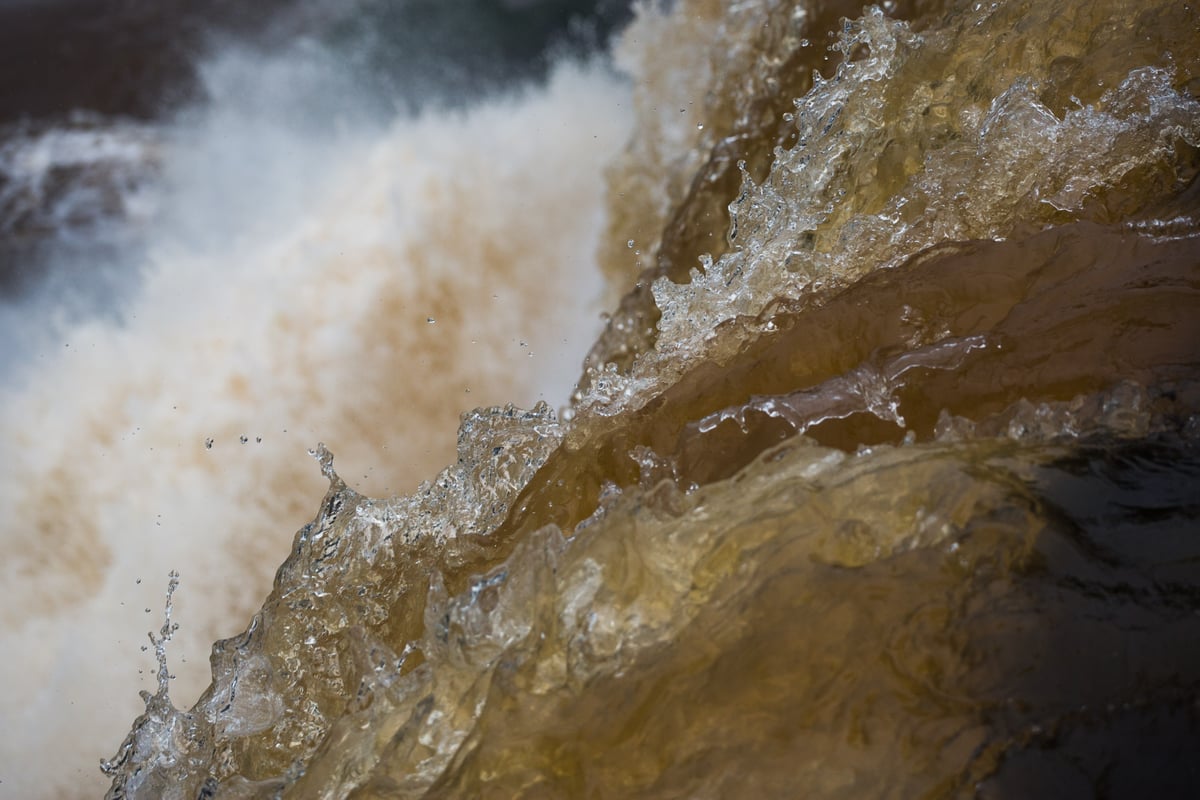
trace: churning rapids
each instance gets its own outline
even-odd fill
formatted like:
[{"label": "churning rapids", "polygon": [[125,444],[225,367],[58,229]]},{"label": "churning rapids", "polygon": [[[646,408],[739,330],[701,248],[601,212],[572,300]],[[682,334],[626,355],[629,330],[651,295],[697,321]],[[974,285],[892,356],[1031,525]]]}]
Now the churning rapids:
[{"label": "churning rapids", "polygon": [[[484,183],[442,186],[426,175],[410,191],[431,199],[344,259],[326,298],[298,284],[243,363],[287,362],[285,379],[267,383],[234,369],[195,378],[230,384],[252,410],[214,435],[225,442],[315,396],[345,417],[313,452],[329,490],[304,500],[317,514],[297,532],[266,600],[239,634],[212,645],[211,684],[189,709],[169,698],[174,614],[154,636],[159,678],[126,740],[104,764],[112,798],[693,797],[1184,797],[1200,792],[1200,269],[1200,14],[1180,0],[893,1],[874,8],[837,0],[643,3],[615,46],[616,62],[632,77],[632,101],[610,77],[571,67],[524,101],[543,122],[610,140],[625,135],[623,110],[632,105],[632,138],[599,179],[572,151],[505,144],[504,109],[473,110],[460,166]],[[484,343],[483,356],[454,356],[506,325],[567,326],[597,288],[561,265],[595,244],[613,302],[567,407],[494,405],[462,414],[454,462],[410,494],[371,496],[335,471],[338,434],[353,429],[398,453],[445,415],[448,396],[490,370],[494,387],[521,391],[530,358]],[[337,180],[325,211],[340,224],[367,224],[398,190],[372,181],[426,164],[445,139],[433,123],[404,148],[372,150],[361,173]],[[253,530],[294,503],[297,463],[228,489],[257,503]],[[458,245],[472,216],[490,223],[469,255],[509,292],[505,299],[430,260]],[[146,373],[138,403],[114,395],[110,414],[167,425],[197,411],[154,393],[159,375]],[[318,214],[295,238],[237,255],[302,264],[336,234]],[[416,314],[428,359],[397,376],[389,359]],[[104,580],[98,572],[32,593],[66,605]],[[428,284],[393,287],[373,262],[410,259]],[[196,479],[216,488],[221,462],[196,429]],[[333,309],[353,318],[349,343],[311,334]],[[42,491],[52,494],[77,466],[68,459],[39,466]],[[230,294],[216,319],[254,315],[252,294]],[[94,493],[155,476],[96,474]],[[510,320],[481,327],[460,310],[468,303]],[[605,198],[603,231],[589,210],[592,194]],[[82,534],[54,546],[87,549],[93,540]],[[203,346],[238,354],[218,335]]]}]

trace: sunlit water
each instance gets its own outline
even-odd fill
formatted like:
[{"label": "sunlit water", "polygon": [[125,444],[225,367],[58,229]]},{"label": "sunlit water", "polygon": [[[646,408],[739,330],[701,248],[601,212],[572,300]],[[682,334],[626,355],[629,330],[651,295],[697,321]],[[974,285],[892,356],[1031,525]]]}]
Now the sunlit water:
[{"label": "sunlit water", "polygon": [[[601,71],[563,66],[544,89],[457,115],[329,131],[335,152],[268,214],[214,201],[232,235],[205,248],[177,214],[178,236],[149,255],[191,264],[186,292],[154,270],[121,332],[76,337],[10,406],[31,454],[5,485],[42,495],[12,549],[29,564],[66,552],[104,552],[76,569],[13,572],[43,622],[93,662],[153,628],[159,675],[129,736],[106,764],[114,797],[989,797],[1188,796],[1197,791],[1200,517],[1200,249],[1196,181],[1200,157],[1200,37],[1195,10],[1176,3],[891,3],[866,10],[849,3],[683,1],[641,9],[615,51],[633,92]],[[203,545],[134,551],[109,544],[102,531],[146,525],[159,514],[204,525]],[[133,610],[127,642],[114,644],[110,610],[136,576],[155,613],[168,568],[184,572],[167,621]],[[564,343],[564,369],[527,372],[601,293],[601,273],[613,292],[604,328]],[[48,447],[39,414],[107,438],[94,461]],[[241,629],[212,647],[211,686],[179,673],[200,658],[200,638]],[[123,382],[114,394],[70,392],[100,368],[120,363]],[[55,706],[78,673],[66,666],[56,685],[6,666]],[[128,343],[142,324],[169,359],[136,358]],[[153,469],[148,447],[188,455],[180,472]],[[222,186],[182,159],[177,186]],[[564,414],[531,401],[576,389]],[[268,584],[255,568],[282,561],[267,599],[251,617]],[[108,627],[70,628],[87,608]],[[451,453],[453,416],[468,406]],[[273,164],[268,146],[248,162]]]}]

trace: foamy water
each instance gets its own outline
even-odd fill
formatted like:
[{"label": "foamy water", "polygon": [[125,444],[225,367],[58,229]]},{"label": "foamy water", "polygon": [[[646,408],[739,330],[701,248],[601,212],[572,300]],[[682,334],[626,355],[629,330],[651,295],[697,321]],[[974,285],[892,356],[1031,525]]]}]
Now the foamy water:
[{"label": "foamy water", "polygon": [[[61,326],[21,354],[6,378],[0,416],[5,596],[0,645],[9,655],[0,671],[5,728],[0,795],[16,797],[96,797],[106,784],[96,765],[113,750],[142,706],[136,691],[153,688],[154,653],[145,651],[147,630],[158,629],[168,570],[182,573],[174,617],[182,625],[170,647],[176,701],[190,705],[209,680],[207,657],[212,640],[237,633],[263,599],[296,529],[314,515],[325,482],[306,450],[323,440],[349,484],[376,495],[410,490],[454,459],[454,432],[462,410],[502,402],[563,404],[570,394],[583,353],[598,331],[603,283],[591,259],[602,220],[602,168],[622,144],[629,127],[625,87],[600,66],[560,65],[544,88],[533,88],[465,110],[389,120],[338,119],[311,99],[353,89],[331,79],[313,91],[317,73],[230,54],[207,69],[213,105],[184,115],[161,132],[161,178],[143,240],[121,267],[131,285],[118,322],[97,316]],[[289,81],[309,89],[280,95]]]}]

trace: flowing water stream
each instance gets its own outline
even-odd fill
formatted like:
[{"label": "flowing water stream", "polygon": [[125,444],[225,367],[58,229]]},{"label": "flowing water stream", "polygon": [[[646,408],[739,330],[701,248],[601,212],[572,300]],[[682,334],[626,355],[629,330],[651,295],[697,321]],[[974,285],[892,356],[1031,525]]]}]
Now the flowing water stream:
[{"label": "flowing water stream", "polygon": [[[330,177],[315,211],[237,257],[278,266],[279,282],[231,286],[213,320],[253,319],[265,329],[245,346],[216,334],[204,346],[221,355],[172,367],[243,398],[227,423],[178,411],[196,397],[129,360],[145,388],[114,396],[89,426],[127,414],[131,437],[184,429],[197,464],[186,480],[193,507],[231,505],[207,557],[236,570],[268,559],[237,536],[308,509],[264,601],[239,634],[212,645],[211,683],[195,703],[173,702],[176,637],[198,622],[186,570],[154,642],[160,671],[128,738],[104,765],[112,798],[689,797],[1187,797],[1200,782],[1200,221],[1200,14],[1175,0],[831,2],[681,0],[641,6],[613,49],[631,91],[600,68],[559,67],[544,89],[454,117],[455,155],[441,155],[448,128],[431,117],[366,146],[352,171]],[[593,344],[566,348],[582,368],[544,394],[564,407],[528,402],[528,356],[488,337],[522,324],[543,325],[549,343],[600,290],[588,274],[607,278],[610,308]],[[238,432],[271,432],[311,403],[337,411],[319,432],[314,465],[279,457],[225,486]],[[411,453],[416,438],[474,405],[459,421],[456,453],[413,492],[357,479],[374,446]],[[156,513],[129,486],[167,479],[110,472],[66,455],[41,467],[41,491],[73,485],[122,497],[125,518]],[[33,577],[20,590],[63,604],[108,578],[95,559],[60,586]],[[80,504],[59,501],[81,517],[76,528],[46,524],[42,538],[78,530],[54,549],[95,550]],[[392,281],[375,263],[401,263],[425,280]],[[494,387],[447,408],[454,386]],[[523,114],[536,121],[510,135],[506,120]],[[225,450],[194,448],[205,429]],[[564,267],[599,252],[593,271]],[[319,470],[325,497],[302,482]],[[363,225],[370,235],[338,236],[340,227]],[[384,457],[376,471],[411,475]],[[119,359],[124,333],[103,344]],[[421,354],[397,368],[397,349]]]}]

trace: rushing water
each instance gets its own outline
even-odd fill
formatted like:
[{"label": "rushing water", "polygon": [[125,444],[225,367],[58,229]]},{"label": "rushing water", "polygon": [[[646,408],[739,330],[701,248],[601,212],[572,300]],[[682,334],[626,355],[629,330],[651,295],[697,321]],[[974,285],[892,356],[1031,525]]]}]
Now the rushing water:
[{"label": "rushing water", "polygon": [[[130,431],[165,448],[210,435],[225,448],[195,449],[184,515],[229,503],[214,523],[259,531],[308,506],[268,597],[240,634],[212,646],[210,685],[190,708],[172,703],[177,638],[198,622],[187,570],[155,640],[159,681],[128,737],[105,766],[113,797],[988,797],[1192,796],[1200,790],[1200,504],[1200,16],[1181,2],[896,2],[874,9],[838,2],[683,0],[641,7],[615,51],[633,86],[632,101],[606,76],[564,69],[541,91],[455,117],[455,155],[440,156],[449,129],[435,118],[362,149],[362,165],[308,188],[327,200],[233,253],[281,278],[211,290],[208,329],[246,318],[267,330],[239,348],[218,328],[198,362],[169,347],[170,366],[212,393],[129,363],[142,388],[115,393],[84,426],[126,415]],[[456,387],[490,376],[518,401],[529,359],[486,338],[530,318],[556,331],[592,289],[560,266],[595,246],[616,299],[594,346],[572,352],[585,366],[568,409],[486,404],[461,418],[456,459],[412,493],[391,494],[356,478],[371,445],[413,454],[412,439],[442,425]],[[129,484],[162,481],[63,456],[39,466],[39,490],[104,492],[125,502],[42,502],[83,517],[76,527],[46,522],[24,553],[50,536],[97,528],[81,507],[129,518],[156,514]],[[236,469],[239,431],[269,430],[310,404],[336,409],[313,452],[329,487],[322,499],[301,484],[300,463],[276,455],[248,479]],[[608,165],[604,231],[586,203],[602,152],[587,135],[621,136],[617,108],[634,108],[633,138]],[[69,608],[106,579],[96,558],[58,584],[30,577],[19,590]],[[195,555],[240,571],[265,559],[270,545],[229,537]],[[504,131],[519,115],[581,131],[561,150]],[[25,421],[81,379],[68,370],[27,403]],[[196,423],[195,398],[233,395],[237,412]],[[493,287],[444,265],[449,252],[488,262]],[[418,170],[410,212],[382,215],[407,170]],[[380,259],[436,281],[393,285],[372,271]],[[477,334],[463,307],[513,315]],[[419,172],[427,163],[452,164],[461,183]],[[397,350],[428,350],[396,380]],[[126,353],[123,333],[105,341],[107,364]],[[75,552],[96,546],[82,533],[55,548]],[[509,290],[502,303],[463,296]],[[282,295],[259,317],[256,296]],[[339,238],[340,226],[385,230]],[[138,317],[156,307],[153,279]],[[409,475],[382,455],[377,471]],[[159,318],[149,328],[170,339],[172,326]],[[368,243],[343,255],[337,241]],[[476,357],[466,342],[493,343]]]},{"label": "rushing water", "polygon": [[[168,571],[178,568],[185,582],[176,606],[182,627],[172,644],[172,697],[190,705],[210,681],[207,658],[213,640],[238,632],[261,604],[296,529],[310,519],[324,483],[305,452],[322,438],[335,449],[354,486],[377,494],[409,490],[453,459],[459,414],[475,404],[566,402],[587,346],[601,328],[603,281],[593,258],[603,219],[603,170],[630,133],[628,88],[603,64],[551,56],[558,40],[540,30],[578,4],[530,5],[503,14],[494,3],[460,3],[436,17],[436,3],[361,3],[357,16],[273,43],[215,40],[180,79],[191,97],[146,117],[141,100],[113,108],[119,98],[149,90],[139,65],[173,59],[157,54],[159,17],[185,13],[188,3],[114,5],[63,3],[30,7],[60,14],[42,40],[72,42],[79,57],[106,35],[108,57],[90,69],[115,70],[127,85],[83,99],[68,92],[61,113],[19,115],[0,126],[0,426],[4,612],[0,613],[0,648],[15,655],[0,666],[0,798],[99,798],[110,781],[98,769],[142,708],[137,689],[154,690],[154,656],[146,650]],[[475,7],[499,37],[453,27]],[[11,9],[0,2],[0,43],[19,32]],[[154,16],[153,26],[100,19],[107,12]],[[424,54],[429,75],[411,83],[397,83]],[[22,72],[50,96],[60,76]],[[309,11],[349,11],[339,3],[295,3]],[[0,90],[0,113],[8,114],[13,94]],[[396,39],[394,54],[367,34]],[[481,78],[474,94],[462,87],[473,76]]]}]

